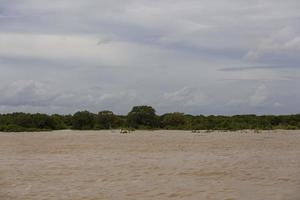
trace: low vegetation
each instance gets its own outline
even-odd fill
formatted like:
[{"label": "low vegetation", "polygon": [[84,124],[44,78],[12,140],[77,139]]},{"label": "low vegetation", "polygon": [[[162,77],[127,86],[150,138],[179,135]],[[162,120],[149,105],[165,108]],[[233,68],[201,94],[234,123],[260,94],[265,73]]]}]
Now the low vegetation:
[{"label": "low vegetation", "polygon": [[40,114],[41,113],[34,114],[22,113],[0,114],[0,131],[9,132],[34,131],[43,131],[67,129],[84,130],[118,129],[169,129],[192,130],[238,130],[247,129],[260,130],[283,129],[300,129],[300,114],[294,115],[283,115],[279,116],[267,115],[262,116],[252,115],[218,116],[207,116],[201,115],[195,116],[177,112],[173,113],[167,113],[160,116],[156,114],[155,109],[150,106],[135,106],[126,116],[116,115],[110,111],[102,111],[96,114],[86,111],[82,111],[78,112],[73,115],[60,115],[56,114],[52,115]]}]

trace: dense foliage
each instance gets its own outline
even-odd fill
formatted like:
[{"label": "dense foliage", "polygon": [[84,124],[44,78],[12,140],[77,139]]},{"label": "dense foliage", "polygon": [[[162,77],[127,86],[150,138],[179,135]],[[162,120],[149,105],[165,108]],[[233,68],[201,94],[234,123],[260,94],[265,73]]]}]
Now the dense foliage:
[{"label": "dense foliage", "polygon": [[87,111],[81,111],[83,112],[78,112],[73,115],[72,122],[72,128],[75,129],[82,130],[86,130],[93,129],[95,124],[95,115]]},{"label": "dense foliage", "polygon": [[86,111],[77,112],[73,115],[60,115],[56,114],[52,115],[40,114],[41,113],[34,114],[22,113],[0,114],[0,131],[10,132],[15,131],[35,131],[58,130],[65,129],[88,130],[110,129],[123,128],[146,129],[170,129],[193,130],[230,130],[253,129],[263,129],[267,130],[274,129],[300,129],[300,114],[296,115],[285,115],[279,116],[267,115],[263,116],[251,115],[221,116],[205,116],[201,115],[197,116],[187,115],[183,113],[169,113],[159,116],[156,114],[155,109],[150,106],[136,106],[125,116],[116,115],[110,111],[102,111],[96,114]]},{"label": "dense foliage", "polygon": [[156,114],[155,113],[155,109],[150,106],[136,106],[132,108],[132,109],[128,114],[126,120],[128,126],[134,128],[142,128],[149,129],[153,128],[158,127],[158,118]]}]

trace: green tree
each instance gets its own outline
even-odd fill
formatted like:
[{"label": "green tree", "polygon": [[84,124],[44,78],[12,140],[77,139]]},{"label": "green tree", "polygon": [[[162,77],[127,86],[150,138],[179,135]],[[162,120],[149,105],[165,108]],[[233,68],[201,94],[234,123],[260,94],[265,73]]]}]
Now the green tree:
[{"label": "green tree", "polygon": [[68,126],[65,122],[65,116],[63,115],[53,114],[52,116],[51,114],[51,119],[54,121],[55,125],[55,130],[70,128],[72,124],[72,118],[71,118],[69,123]]},{"label": "green tree", "polygon": [[28,128],[34,127],[34,124],[33,119],[31,115],[26,113],[14,113],[9,117],[12,117],[12,123],[16,125],[21,127]]},{"label": "green tree", "polygon": [[158,117],[156,116],[155,109],[150,106],[143,105],[141,106],[137,106],[133,107],[131,111],[128,113],[127,118],[127,124],[129,127],[136,128],[154,128],[158,126]]},{"label": "green tree", "polygon": [[96,119],[96,125],[97,129],[107,129],[116,128],[120,126],[122,124],[121,119],[120,119],[111,111],[106,111],[106,110],[98,113]]},{"label": "green tree", "polygon": [[72,123],[72,127],[73,129],[84,130],[92,129],[94,128],[95,120],[94,121],[95,117],[94,114],[87,111],[82,111],[75,113],[73,116]]},{"label": "green tree", "polygon": [[53,130],[57,129],[58,124],[56,122],[53,118],[48,115],[44,114],[37,113],[37,114],[32,115],[33,122],[34,126],[33,128],[44,129],[49,129]]},{"label": "green tree", "polygon": [[162,127],[169,129],[183,129],[186,121],[184,113],[175,112],[173,113],[168,113],[161,116],[161,123]]}]

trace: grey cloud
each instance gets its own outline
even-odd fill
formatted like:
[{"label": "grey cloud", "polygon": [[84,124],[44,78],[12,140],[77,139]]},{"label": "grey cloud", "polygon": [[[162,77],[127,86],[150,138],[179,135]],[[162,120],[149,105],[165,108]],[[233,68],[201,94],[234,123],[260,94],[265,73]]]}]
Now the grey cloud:
[{"label": "grey cloud", "polygon": [[[300,72],[299,68],[300,34],[299,15],[300,3],[296,0],[267,0],[263,1],[229,0],[220,1],[194,0],[185,1],[175,0],[149,1],[145,0],[112,1],[56,0],[51,1],[41,0],[2,0],[0,7],[0,82],[3,94],[0,98],[0,111],[6,112],[17,110],[52,112],[72,112],[79,109],[97,110],[105,108],[121,113],[125,113],[135,104],[150,104],[157,108],[159,113],[179,110],[184,112],[213,114],[262,113],[284,113],[292,111],[300,96],[298,90],[289,91],[299,83]],[[264,89],[267,95],[263,95]]]},{"label": "grey cloud", "polygon": [[9,85],[5,86],[0,89],[1,94],[0,103],[3,106],[20,106],[24,105],[35,106],[45,106],[49,105],[51,101],[52,101],[56,98],[57,94],[53,93],[46,88],[46,85],[40,82],[34,81],[16,81]]},{"label": "grey cloud", "polygon": [[30,80],[26,80],[22,81],[17,81],[0,88],[1,95],[0,99],[0,103],[3,112],[8,108],[15,109],[17,108],[23,110],[27,108],[39,109],[43,110],[45,109],[52,113],[56,111],[71,113],[78,110],[91,110],[95,112],[109,108],[111,109],[126,112],[125,109],[129,109],[128,105],[131,102],[135,102],[138,98],[136,93],[134,90],[122,91],[114,91],[106,92],[98,87],[94,87],[86,91],[74,91],[60,90],[54,87],[54,84],[49,82],[42,82]]},{"label": "grey cloud", "polygon": [[239,67],[228,67],[219,69],[220,71],[229,72],[241,71],[254,70],[261,70],[259,69],[263,70],[268,69],[272,70],[277,69],[300,69],[300,66],[294,66],[288,65],[290,66],[255,66]]}]

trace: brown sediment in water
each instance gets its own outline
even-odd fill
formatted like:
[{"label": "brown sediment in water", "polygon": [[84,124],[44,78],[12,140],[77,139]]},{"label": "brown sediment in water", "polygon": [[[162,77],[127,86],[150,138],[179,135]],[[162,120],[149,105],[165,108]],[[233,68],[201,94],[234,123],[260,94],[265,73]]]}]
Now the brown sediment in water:
[{"label": "brown sediment in water", "polygon": [[266,131],[258,134],[248,131],[247,133],[235,132],[192,133],[181,131],[160,131],[139,131],[129,134],[123,135],[116,131],[62,131],[39,133],[0,133],[0,200],[27,200],[54,199],[87,200],[110,199],[114,200],[151,199],[180,199],[197,200],[202,199],[231,200],[236,199],[275,200],[280,199],[295,200],[300,198],[300,131]]}]

